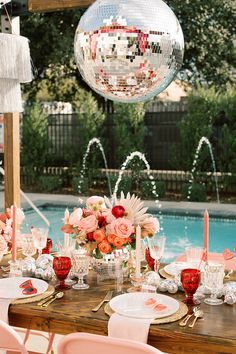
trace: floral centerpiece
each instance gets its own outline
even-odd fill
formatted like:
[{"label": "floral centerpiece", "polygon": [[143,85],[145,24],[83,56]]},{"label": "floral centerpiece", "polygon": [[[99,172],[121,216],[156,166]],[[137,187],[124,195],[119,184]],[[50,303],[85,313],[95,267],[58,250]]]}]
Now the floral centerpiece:
[{"label": "floral centerpiece", "polygon": [[[7,209],[6,213],[4,213],[0,214],[0,252],[3,254],[7,252],[7,251],[11,249],[12,228],[13,224],[13,206],[10,207],[12,208],[7,208]],[[25,218],[24,212],[21,208],[17,208],[16,211],[16,223],[17,225],[21,225]]]},{"label": "floral centerpiece", "polygon": [[112,202],[108,198],[104,197],[93,196],[87,199],[85,208],[76,208],[71,214],[67,211],[64,218],[64,224],[61,229],[65,233],[73,235],[79,244],[87,248],[90,255],[96,258],[103,258],[104,255],[112,253],[116,250],[121,249],[125,246],[135,247],[136,228],[139,224],[141,228],[141,234],[142,238],[147,237],[152,237],[155,233],[159,231],[159,223],[157,219],[146,213],[147,209],[143,204],[139,198],[134,195],[127,194],[126,197],[122,192],[120,199],[116,199]]}]

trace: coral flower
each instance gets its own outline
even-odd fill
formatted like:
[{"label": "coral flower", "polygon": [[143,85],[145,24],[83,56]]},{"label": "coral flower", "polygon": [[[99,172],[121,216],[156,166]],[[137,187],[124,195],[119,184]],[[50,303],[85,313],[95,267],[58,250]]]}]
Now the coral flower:
[{"label": "coral flower", "polygon": [[98,244],[98,248],[101,253],[106,254],[110,253],[112,250],[111,246],[110,245],[107,241],[107,240],[104,239],[101,243]]}]

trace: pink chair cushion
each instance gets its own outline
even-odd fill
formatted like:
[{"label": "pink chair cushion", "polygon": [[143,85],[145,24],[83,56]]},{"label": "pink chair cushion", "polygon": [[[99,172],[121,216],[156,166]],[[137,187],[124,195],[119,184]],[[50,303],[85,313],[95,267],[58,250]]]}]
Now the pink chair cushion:
[{"label": "pink chair cushion", "polygon": [[58,350],[58,354],[112,354],[162,354],[162,352],[155,348],[149,345],[140,342],[123,339],[108,337],[104,336],[85,333],[74,333],[65,336],[59,343]]}]

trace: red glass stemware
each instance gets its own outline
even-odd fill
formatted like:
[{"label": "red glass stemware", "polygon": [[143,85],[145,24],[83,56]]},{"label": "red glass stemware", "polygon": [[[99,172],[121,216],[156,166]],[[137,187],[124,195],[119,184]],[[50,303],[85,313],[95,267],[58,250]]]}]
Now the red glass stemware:
[{"label": "red glass stemware", "polygon": [[193,296],[195,293],[200,284],[200,270],[198,269],[183,269],[181,272],[181,280],[182,286],[185,292],[186,296],[185,300],[183,301],[188,305],[194,305],[196,304],[193,298]]},{"label": "red glass stemware", "polygon": [[65,284],[65,280],[67,277],[70,271],[71,267],[71,261],[70,257],[62,256],[58,256],[53,258],[53,268],[56,275],[60,283],[56,286],[56,289],[63,290],[69,289],[71,287],[67,284]]},{"label": "red glass stemware", "polygon": [[47,241],[46,246],[44,249],[43,247],[42,254],[50,254],[52,250],[52,240],[51,238],[47,238]]}]

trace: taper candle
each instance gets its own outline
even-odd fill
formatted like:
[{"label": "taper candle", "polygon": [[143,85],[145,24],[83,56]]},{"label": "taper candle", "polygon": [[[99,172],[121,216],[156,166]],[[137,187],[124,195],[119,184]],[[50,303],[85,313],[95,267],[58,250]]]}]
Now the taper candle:
[{"label": "taper candle", "polygon": [[204,247],[205,257],[204,257],[206,262],[208,261],[208,257],[209,241],[209,215],[207,210],[205,210],[204,213]]},{"label": "taper candle", "polygon": [[16,238],[17,234],[17,208],[16,203],[14,203],[12,209],[13,207],[12,218],[12,238],[11,236],[12,247],[11,251],[12,255],[12,261],[16,261],[17,242]]},{"label": "taper candle", "polygon": [[138,278],[140,277],[141,273],[141,227],[138,225],[136,228],[136,252],[135,269],[135,277]]}]

